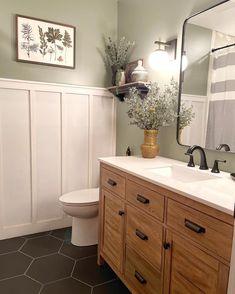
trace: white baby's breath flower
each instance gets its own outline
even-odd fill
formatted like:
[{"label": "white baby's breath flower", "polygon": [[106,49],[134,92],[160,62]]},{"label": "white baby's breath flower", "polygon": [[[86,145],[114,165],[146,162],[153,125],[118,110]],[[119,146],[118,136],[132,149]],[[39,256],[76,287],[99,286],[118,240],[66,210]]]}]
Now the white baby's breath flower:
[{"label": "white baby's breath flower", "polygon": [[[168,126],[172,125],[175,121],[177,117],[178,101],[178,84],[173,78],[168,86],[167,84],[163,89],[160,89],[157,83],[152,83],[148,86],[149,90],[145,97],[143,98],[137,88],[130,88],[129,95],[124,99],[127,104],[128,108],[127,114],[131,120],[129,124],[136,125],[141,129],[148,130],[154,129],[157,130],[163,126]],[[189,125],[195,116],[192,110],[192,106],[187,107],[182,103],[179,118],[179,128],[183,128]]]}]

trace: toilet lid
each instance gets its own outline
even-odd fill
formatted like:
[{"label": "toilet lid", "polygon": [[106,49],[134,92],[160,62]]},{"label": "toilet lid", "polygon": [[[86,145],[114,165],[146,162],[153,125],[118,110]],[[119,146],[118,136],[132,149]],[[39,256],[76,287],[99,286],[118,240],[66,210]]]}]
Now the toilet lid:
[{"label": "toilet lid", "polygon": [[89,189],[77,190],[64,194],[60,197],[60,201],[65,204],[70,205],[74,205],[78,204],[81,206],[95,204],[97,204],[99,200],[99,188],[92,188],[94,189]]}]

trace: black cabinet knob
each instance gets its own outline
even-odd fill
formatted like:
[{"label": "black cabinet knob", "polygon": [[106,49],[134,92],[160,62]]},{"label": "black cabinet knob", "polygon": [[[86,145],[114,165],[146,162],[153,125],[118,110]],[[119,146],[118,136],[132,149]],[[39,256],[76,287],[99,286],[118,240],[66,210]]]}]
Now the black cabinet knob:
[{"label": "black cabinet knob", "polygon": [[170,243],[166,242],[163,244],[164,249],[167,250],[170,248]]},{"label": "black cabinet knob", "polygon": [[120,210],[120,211],[117,213],[121,216],[125,214],[125,212]]}]

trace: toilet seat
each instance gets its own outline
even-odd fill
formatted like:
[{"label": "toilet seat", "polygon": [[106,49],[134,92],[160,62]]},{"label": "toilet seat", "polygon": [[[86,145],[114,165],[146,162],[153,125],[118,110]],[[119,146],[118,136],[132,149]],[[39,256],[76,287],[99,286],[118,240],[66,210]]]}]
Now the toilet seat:
[{"label": "toilet seat", "polygon": [[91,205],[98,204],[99,200],[99,188],[92,188],[94,189],[90,189],[76,190],[62,195],[59,199],[64,205],[73,206],[87,206]]}]

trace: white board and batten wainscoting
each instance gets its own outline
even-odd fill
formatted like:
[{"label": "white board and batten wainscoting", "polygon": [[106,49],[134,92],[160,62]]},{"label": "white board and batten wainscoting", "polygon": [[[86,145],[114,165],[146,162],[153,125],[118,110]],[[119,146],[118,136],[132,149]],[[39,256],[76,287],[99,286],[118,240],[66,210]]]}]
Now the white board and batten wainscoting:
[{"label": "white board and batten wainscoting", "polygon": [[0,79],[0,239],[6,238],[64,227],[71,224],[71,219],[63,213],[58,199],[61,194],[75,190],[99,186],[99,164],[97,158],[103,156],[110,156],[115,154],[116,138],[116,100],[106,89],[68,85],[4,79]]},{"label": "white board and batten wainscoting", "polygon": [[193,112],[195,113],[195,117],[190,125],[190,126],[184,128],[182,132],[181,138],[181,142],[185,145],[191,146],[195,144],[201,146],[205,146],[206,134],[207,125],[208,109],[208,98],[207,96],[203,96],[186,94],[182,94],[181,101],[187,106],[193,106]]}]

